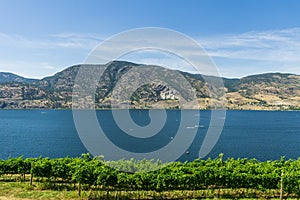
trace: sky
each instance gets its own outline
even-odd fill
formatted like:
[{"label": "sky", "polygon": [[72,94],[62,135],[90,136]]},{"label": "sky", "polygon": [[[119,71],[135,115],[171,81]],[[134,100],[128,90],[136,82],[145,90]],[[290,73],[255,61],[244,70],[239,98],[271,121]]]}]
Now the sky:
[{"label": "sky", "polygon": [[[40,78],[52,75],[72,65],[83,63],[89,54],[97,45],[113,35],[135,28],[152,27],[168,28],[182,33],[192,38],[198,42],[212,59],[222,76],[233,78],[238,78],[253,74],[276,72],[300,74],[300,1],[296,0],[189,0],[185,1],[173,0],[85,0],[26,0],[22,1],[16,0],[0,0],[0,71],[11,72],[30,78]],[[164,65],[174,65],[180,69],[179,64],[170,58],[137,56],[130,56],[136,60],[129,60],[151,64],[164,63]]]}]

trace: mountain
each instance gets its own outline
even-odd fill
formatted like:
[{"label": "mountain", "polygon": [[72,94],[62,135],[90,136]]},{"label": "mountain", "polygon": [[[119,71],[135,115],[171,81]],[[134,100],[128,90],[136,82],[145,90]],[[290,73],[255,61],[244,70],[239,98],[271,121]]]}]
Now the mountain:
[{"label": "mountain", "polygon": [[[72,107],[72,97],[79,98],[80,102],[88,102],[90,97],[80,97],[73,93],[74,81],[81,66],[89,70],[96,69],[105,69],[100,79],[96,82],[95,105],[97,109],[106,108],[111,108],[111,102],[117,102],[116,107],[129,104],[133,108],[182,108],[181,99],[195,93],[197,101],[184,108],[211,109],[225,108],[230,109],[265,110],[271,110],[300,109],[300,76],[293,74],[271,73],[248,76],[240,79],[234,79],[222,78],[223,85],[219,84],[217,77],[195,74],[167,69],[158,66],[138,64],[122,61],[115,61],[102,65],[75,65],[53,75],[42,79],[28,79],[9,73],[0,73],[0,108],[31,109],[37,108],[52,109],[68,109]],[[155,72],[163,81],[156,81],[148,82],[135,89],[133,85],[149,79],[150,74]],[[131,72],[137,67],[141,68],[147,72],[141,76]],[[125,100],[118,99],[115,95],[118,94],[128,95],[127,93],[131,94],[129,98]],[[180,91],[180,87],[176,85],[184,84],[184,82],[189,84],[190,89]],[[176,77],[172,79],[176,73],[182,75],[182,80]],[[89,84],[85,88],[89,89]],[[173,84],[167,84],[168,81]]]},{"label": "mountain", "polygon": [[6,72],[0,72],[0,83],[10,83],[14,82],[25,83],[30,83],[36,80],[37,79],[30,79],[22,77],[12,73]]}]

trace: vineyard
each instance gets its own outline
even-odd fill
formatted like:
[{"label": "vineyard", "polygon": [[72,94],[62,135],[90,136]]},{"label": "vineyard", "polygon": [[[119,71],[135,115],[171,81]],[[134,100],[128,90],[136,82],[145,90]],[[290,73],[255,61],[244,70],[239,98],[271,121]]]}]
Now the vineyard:
[{"label": "vineyard", "polygon": [[[92,158],[89,154],[85,154],[77,158],[59,158],[55,159],[43,158],[11,158],[7,160],[0,160],[0,182],[12,181],[24,182],[33,187],[37,184],[44,184],[44,189],[59,190],[77,190],[79,196],[84,192],[88,192],[91,199],[104,198],[110,199],[124,196],[124,193],[131,195],[135,195],[137,199],[143,198],[147,199],[149,194],[156,195],[165,195],[161,198],[167,198],[167,193],[169,194],[176,191],[176,196],[180,198],[200,198],[211,197],[211,192],[214,196],[228,198],[246,198],[250,197],[254,198],[261,197],[279,198],[279,196],[298,198],[300,197],[300,158],[297,160],[286,160],[282,157],[280,160],[261,162],[254,159],[237,159],[229,158],[224,160],[222,155],[215,159],[199,160],[184,163],[176,162],[171,163],[162,168],[158,168],[161,162],[144,160],[140,161],[130,160],[123,160],[111,162],[104,161],[101,157]],[[129,173],[125,171],[134,171],[138,173]],[[150,171],[146,173],[140,173],[143,171]]]}]

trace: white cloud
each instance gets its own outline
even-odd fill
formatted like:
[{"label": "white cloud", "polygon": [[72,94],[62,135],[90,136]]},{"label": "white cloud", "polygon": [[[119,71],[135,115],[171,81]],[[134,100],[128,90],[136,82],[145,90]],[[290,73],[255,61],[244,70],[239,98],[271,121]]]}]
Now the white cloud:
[{"label": "white cloud", "polygon": [[56,43],[57,46],[69,48],[77,48],[88,49],[90,50],[100,43],[100,42],[104,40],[100,35],[94,34],[88,34],[90,33],[85,34],[67,33],[62,33],[60,34],[55,34],[51,35],[51,36]]},{"label": "white cloud", "polygon": [[42,38],[37,38],[33,39],[19,35],[12,35],[0,33],[0,71],[8,71],[29,77],[40,78],[51,75],[73,64],[83,63],[85,58],[92,49],[102,40],[99,35],[91,34],[76,34],[68,33],[53,35],[49,35]]},{"label": "white cloud", "polygon": [[89,50],[103,40],[99,35],[93,34],[76,34],[70,33],[56,34],[50,35],[45,38],[39,39],[33,39],[27,38],[23,36],[17,35],[10,35],[2,33],[0,33],[0,47],[3,46],[11,46],[17,48],[41,49],[62,48],[70,48],[89,49]]},{"label": "white cloud", "polygon": [[207,51],[211,56],[228,58],[233,59],[247,59],[267,61],[300,61],[299,53],[300,51],[300,28],[292,28],[294,29],[289,29],[269,31],[260,31],[262,32],[254,31],[236,35],[224,35],[200,39],[199,42],[204,46]]},{"label": "white cloud", "polygon": [[[204,48],[208,54],[212,57],[222,75],[229,77],[239,77],[247,75],[274,71],[296,73],[300,74],[300,28],[294,28],[290,29],[261,31],[253,31],[239,34],[221,35],[199,38],[196,39]],[[42,38],[37,38],[33,39],[19,35],[11,35],[0,33],[0,71],[10,71],[31,77],[44,77],[55,73],[73,64],[83,63],[89,52],[97,46],[101,42],[106,39],[102,36],[95,34],[62,33],[49,35]],[[137,53],[135,56],[123,56],[133,62],[169,66],[170,68],[194,72],[182,59],[175,59],[171,57],[156,57],[153,55]],[[193,56],[199,56],[194,48],[190,48],[183,42],[177,41],[172,44],[175,48],[184,49],[187,54]],[[136,36],[136,44],[141,44],[148,45],[148,41],[141,40]],[[118,45],[114,43],[113,48],[107,48],[106,53],[115,52]],[[168,42],[169,38],[164,38],[161,42]],[[122,45],[126,45],[126,41],[120,41]],[[129,42],[128,46],[135,46]]]},{"label": "white cloud", "polygon": [[240,34],[224,35],[213,36],[204,38],[198,39],[199,43],[203,46],[210,56],[213,58],[223,74],[228,75],[231,77],[240,77],[245,75],[276,71],[294,73],[300,74],[300,28],[294,28],[290,29],[275,30],[263,31],[253,31]]}]

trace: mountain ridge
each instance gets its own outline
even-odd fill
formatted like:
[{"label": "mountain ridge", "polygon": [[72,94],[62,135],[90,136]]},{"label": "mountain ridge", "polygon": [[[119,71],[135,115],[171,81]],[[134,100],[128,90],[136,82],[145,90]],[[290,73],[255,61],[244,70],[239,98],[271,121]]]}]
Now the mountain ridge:
[{"label": "mountain ridge", "polygon": [[32,82],[38,80],[36,79],[30,78],[26,78],[16,74],[9,72],[0,72],[0,83],[17,82],[22,82],[27,83]]},{"label": "mountain ridge", "polygon": [[[195,92],[199,104],[190,108],[195,109],[216,109],[221,108],[243,110],[289,110],[300,109],[300,75],[288,73],[268,73],[251,75],[241,78],[228,78],[222,77],[224,85],[217,85],[213,82],[216,77],[167,69],[157,66],[138,64],[125,61],[113,61],[103,65],[90,65],[96,67],[107,67],[97,85],[97,89],[95,95],[95,105],[97,109],[110,108],[111,102],[115,100],[112,97],[112,92],[120,80],[124,79],[125,75],[132,69],[137,66],[142,67],[156,67],[163,70],[167,75],[176,71],[182,75],[189,83]],[[29,79],[10,73],[0,72],[0,108],[9,109],[34,109],[38,108],[45,109],[68,109],[72,108],[72,94],[75,78],[80,67],[85,65],[78,64],[67,68],[51,76],[45,77],[41,79]],[[179,102],[180,96],[177,94],[175,89],[163,83],[155,82],[146,84],[135,90],[128,103],[133,108],[141,109],[148,108],[176,108],[181,108]],[[211,83],[205,82],[205,79],[211,79]],[[134,77],[128,81],[134,81]]]}]

